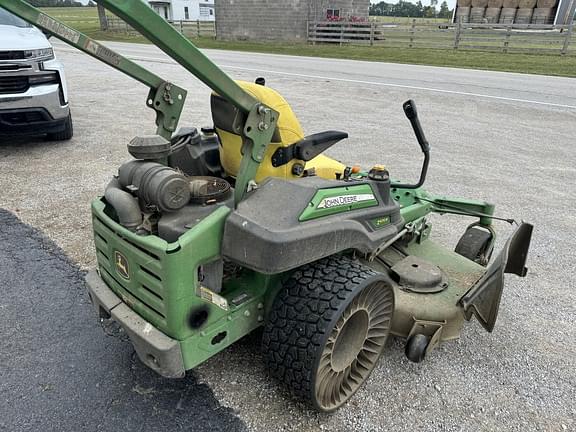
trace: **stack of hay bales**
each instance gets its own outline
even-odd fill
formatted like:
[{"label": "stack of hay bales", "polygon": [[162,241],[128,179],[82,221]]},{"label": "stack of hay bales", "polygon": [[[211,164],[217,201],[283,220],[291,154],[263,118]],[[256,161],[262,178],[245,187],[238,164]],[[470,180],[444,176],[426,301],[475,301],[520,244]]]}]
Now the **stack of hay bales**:
[{"label": "stack of hay bales", "polygon": [[455,22],[466,23],[489,23],[512,24],[549,24],[553,23],[555,13],[558,0],[457,0],[457,6],[455,18]]}]

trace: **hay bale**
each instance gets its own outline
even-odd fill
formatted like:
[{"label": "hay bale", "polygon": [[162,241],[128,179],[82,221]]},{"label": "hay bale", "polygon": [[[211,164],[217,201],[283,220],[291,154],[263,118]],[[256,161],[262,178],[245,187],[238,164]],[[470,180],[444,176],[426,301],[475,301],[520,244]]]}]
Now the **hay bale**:
[{"label": "hay bale", "polygon": [[456,11],[455,21],[458,23],[458,22],[463,23],[468,23],[469,21],[471,7],[458,7]]},{"label": "hay bale", "polygon": [[559,0],[537,0],[537,8],[551,8],[555,7],[558,1]]},{"label": "hay bale", "polygon": [[470,17],[470,23],[481,23],[485,22],[483,20],[486,8],[482,7],[473,7],[471,8]]},{"label": "hay bale", "polygon": [[501,8],[499,7],[487,7],[485,13],[485,19],[486,23],[498,23],[499,18],[500,16]]},{"label": "hay bale", "polygon": [[515,17],[517,9],[515,8],[502,8],[500,13],[499,22],[499,23],[504,24],[513,24],[514,22]]},{"label": "hay bale", "polygon": [[522,8],[524,9],[518,8],[520,9],[517,9],[516,15],[514,23],[517,24],[530,24],[533,13],[533,9],[531,8]]},{"label": "hay bale", "polygon": [[553,11],[554,13],[554,8],[533,8],[533,14],[531,19],[531,23],[536,24],[549,24],[553,22],[554,16]]}]

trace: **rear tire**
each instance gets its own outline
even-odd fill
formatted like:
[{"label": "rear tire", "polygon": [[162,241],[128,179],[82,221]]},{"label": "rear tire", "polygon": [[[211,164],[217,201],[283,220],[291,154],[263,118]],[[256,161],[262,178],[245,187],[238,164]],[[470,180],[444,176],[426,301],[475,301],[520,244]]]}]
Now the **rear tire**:
[{"label": "rear tire", "polygon": [[71,114],[70,112],[67,118],[66,117],[65,126],[62,131],[53,133],[48,133],[46,139],[49,141],[65,141],[70,140],[73,136],[73,124]]},{"label": "rear tire", "polygon": [[263,346],[267,365],[272,375],[287,386],[293,394],[313,405],[318,411],[332,412],[345,403],[364,383],[377,363],[389,334],[394,305],[393,291],[382,275],[346,257],[334,256],[302,267],[295,272],[276,297],[264,331]]}]

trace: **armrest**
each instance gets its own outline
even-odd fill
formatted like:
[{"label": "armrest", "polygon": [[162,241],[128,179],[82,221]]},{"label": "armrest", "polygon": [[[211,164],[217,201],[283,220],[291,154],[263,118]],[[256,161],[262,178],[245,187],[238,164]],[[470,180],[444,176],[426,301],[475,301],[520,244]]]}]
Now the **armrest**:
[{"label": "armrest", "polygon": [[308,136],[301,140],[289,146],[278,149],[272,156],[272,164],[275,168],[281,166],[295,159],[306,161],[311,160],[341,140],[348,138],[347,132],[333,131],[326,131]]}]

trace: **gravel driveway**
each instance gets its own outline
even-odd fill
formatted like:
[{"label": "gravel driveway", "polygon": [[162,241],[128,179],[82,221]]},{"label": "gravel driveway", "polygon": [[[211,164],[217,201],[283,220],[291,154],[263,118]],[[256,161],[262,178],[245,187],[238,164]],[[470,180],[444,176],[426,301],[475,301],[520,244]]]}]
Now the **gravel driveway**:
[{"label": "gravel driveway", "polygon": [[[256,62],[274,64],[266,74],[268,84],[285,94],[309,133],[330,129],[348,130],[351,139],[334,147],[329,153],[344,161],[369,167],[375,162],[385,162],[395,178],[417,178],[420,161],[419,150],[400,106],[409,97],[417,101],[422,122],[432,146],[432,158],[427,189],[440,193],[495,201],[498,214],[520,218],[536,224],[527,278],[508,277],[496,330],[490,335],[474,322],[467,325],[460,340],[443,345],[421,364],[412,364],[403,357],[403,342],[393,339],[366,386],[342,409],[332,415],[319,415],[292,401],[265,373],[256,336],[246,339],[195,369],[197,380],[208,385],[222,405],[234,409],[250,430],[320,431],[457,430],[557,431],[576,430],[576,293],[575,259],[576,253],[574,181],[576,174],[576,80],[497,73],[331,60],[301,59],[287,57],[231,53],[235,66],[228,69],[235,78],[250,80],[262,74]],[[15,140],[0,144],[0,207],[8,210],[53,240],[81,270],[95,266],[88,205],[127,158],[126,144],[134,135],[153,133],[153,112],[145,107],[146,87],[85,56],[62,49],[60,55],[67,69],[76,131],[74,140],[66,143]],[[149,59],[143,64],[190,90],[182,125],[210,125],[209,90],[149,47],[125,45],[124,50]],[[468,222],[447,216],[434,218],[433,234],[439,241],[454,245]],[[12,325],[15,339],[28,314],[0,315],[1,328]],[[125,344],[102,344],[100,354],[108,362],[126,352]],[[87,303],[76,285],[66,285],[70,298],[60,295],[53,298],[76,305]],[[92,324],[77,327],[75,349],[84,350],[82,339],[93,340]],[[130,369],[114,366],[107,373],[133,386]],[[273,72],[305,63],[311,71],[306,77]],[[399,87],[374,84],[385,73],[393,74]],[[180,387],[170,382],[157,379],[153,382],[159,392]],[[455,82],[460,77],[476,84],[472,93]],[[38,317],[48,326],[54,325],[49,313],[42,311]],[[124,407],[126,414],[143,402],[137,399]],[[504,224],[496,225],[503,239],[510,229]],[[178,424],[174,417],[166,416],[164,428]],[[13,352],[8,343],[2,351],[9,361]],[[507,96],[502,98],[481,97],[482,87],[487,94]],[[86,320],[95,325],[95,317],[86,309]],[[51,406],[56,413],[74,406]],[[135,422],[145,424],[146,417],[131,416]],[[25,404],[15,410],[26,418]],[[510,92],[494,89],[494,82]],[[454,90],[434,93],[430,88]]]}]

